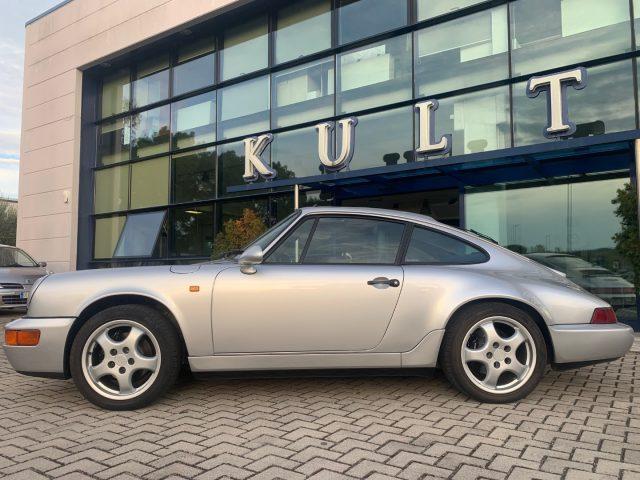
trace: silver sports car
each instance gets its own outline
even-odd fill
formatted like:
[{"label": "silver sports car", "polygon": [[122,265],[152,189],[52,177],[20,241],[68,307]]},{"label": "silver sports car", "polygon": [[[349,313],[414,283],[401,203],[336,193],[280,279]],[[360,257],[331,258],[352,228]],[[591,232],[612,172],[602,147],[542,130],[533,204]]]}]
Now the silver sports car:
[{"label": "silver sports car", "polygon": [[453,385],[480,402],[508,402],[523,398],[535,388],[548,364],[568,368],[622,357],[634,342],[631,328],[617,322],[613,308],[557,272],[484,239],[417,214],[373,209],[317,207],[300,209],[265,233],[235,258],[197,265],[98,270],[49,275],[35,285],[26,316],[6,325],[4,349],[15,370],[31,375],[71,378],[91,402],[108,409],[133,409],[152,402],[173,384],[183,366],[194,372],[253,370],[440,367]]}]

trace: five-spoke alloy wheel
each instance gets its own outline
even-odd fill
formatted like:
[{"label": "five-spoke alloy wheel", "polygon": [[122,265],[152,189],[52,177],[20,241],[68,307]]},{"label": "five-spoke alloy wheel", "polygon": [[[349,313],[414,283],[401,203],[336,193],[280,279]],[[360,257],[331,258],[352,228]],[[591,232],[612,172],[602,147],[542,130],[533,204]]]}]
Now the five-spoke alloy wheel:
[{"label": "five-spoke alloy wheel", "polygon": [[115,410],[139,408],[151,402],[167,390],[175,381],[179,373],[181,362],[181,344],[174,328],[164,316],[150,307],[139,305],[124,305],[103,310],[92,317],[81,327],[73,343],[70,356],[70,368],[73,379],[87,399],[101,407]]},{"label": "five-spoke alloy wheel", "polygon": [[94,331],[85,344],[83,351],[83,373],[91,387],[101,394],[109,398],[120,400],[129,399],[139,395],[152,385],[158,373],[161,363],[161,357],[160,348],[156,339],[149,329],[139,323],[129,320],[115,320]]},{"label": "five-spoke alloy wheel", "polygon": [[447,328],[441,350],[440,363],[447,377],[456,387],[478,400],[485,402],[509,402],[521,399],[533,390],[542,376],[546,363],[546,345],[540,329],[534,320],[524,311],[507,304],[493,303],[478,305],[465,309],[453,318]]}]

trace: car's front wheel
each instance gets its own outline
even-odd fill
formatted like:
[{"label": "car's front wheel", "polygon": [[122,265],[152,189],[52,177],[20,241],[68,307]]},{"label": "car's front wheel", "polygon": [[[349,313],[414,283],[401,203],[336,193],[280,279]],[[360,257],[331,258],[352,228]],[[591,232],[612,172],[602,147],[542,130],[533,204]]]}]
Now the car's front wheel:
[{"label": "car's front wheel", "polygon": [[150,307],[139,305],[122,305],[108,308],[94,315],[80,328],[71,347],[69,365],[74,382],[85,397],[97,406],[112,410],[124,410],[140,408],[152,402],[172,386],[179,374],[181,363],[181,343],[173,326],[164,316]]},{"label": "car's front wheel", "polygon": [[441,366],[446,376],[453,385],[475,399],[483,402],[500,403],[517,401],[528,395],[541,380],[547,361],[547,351],[544,338],[538,326],[528,313],[507,304],[493,303],[476,305],[463,310],[451,320],[444,337],[440,357]]}]

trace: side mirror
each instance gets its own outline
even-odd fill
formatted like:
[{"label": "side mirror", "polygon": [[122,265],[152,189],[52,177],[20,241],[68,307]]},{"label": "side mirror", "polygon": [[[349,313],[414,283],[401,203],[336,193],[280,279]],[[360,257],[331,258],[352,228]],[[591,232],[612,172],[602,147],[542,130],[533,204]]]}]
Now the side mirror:
[{"label": "side mirror", "polygon": [[262,263],[263,259],[263,253],[262,248],[258,245],[254,245],[246,250],[238,257],[238,261],[240,265],[240,271],[245,274],[251,275],[257,272],[255,265]]},{"label": "side mirror", "polygon": [[42,262],[38,262],[38,264],[40,267],[45,268],[47,266],[47,262],[45,261],[40,261]]}]

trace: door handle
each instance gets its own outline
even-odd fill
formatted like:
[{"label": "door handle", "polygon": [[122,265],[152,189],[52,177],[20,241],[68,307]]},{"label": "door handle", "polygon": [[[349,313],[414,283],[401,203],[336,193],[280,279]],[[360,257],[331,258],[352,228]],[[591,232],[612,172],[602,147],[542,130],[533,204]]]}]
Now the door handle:
[{"label": "door handle", "polygon": [[374,279],[367,282],[368,285],[376,286],[377,285],[387,285],[393,287],[399,287],[400,283],[399,280],[395,279],[389,279],[385,277],[378,277]]}]

